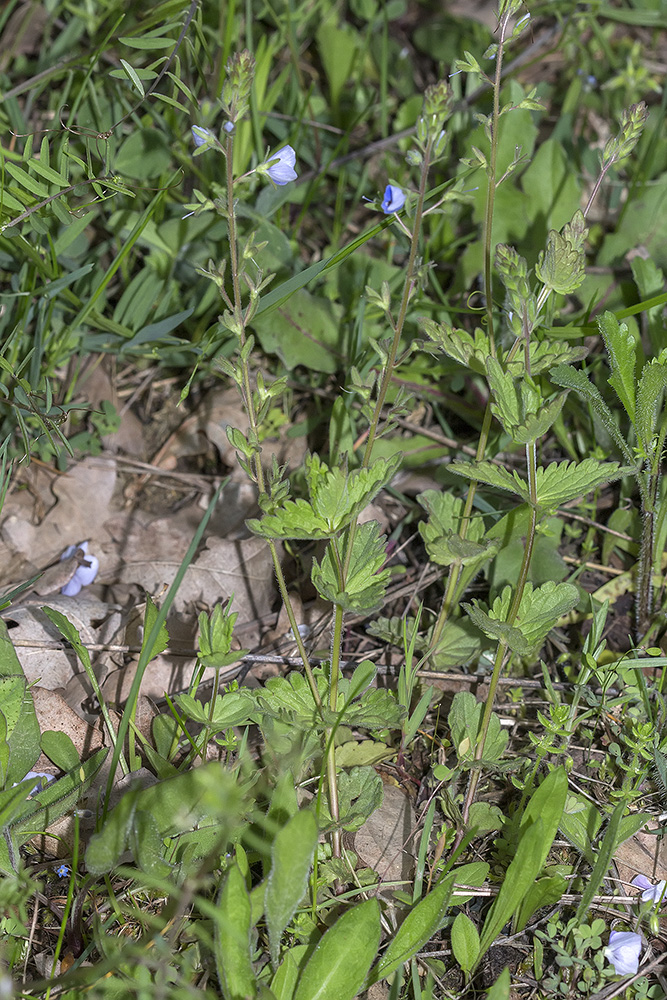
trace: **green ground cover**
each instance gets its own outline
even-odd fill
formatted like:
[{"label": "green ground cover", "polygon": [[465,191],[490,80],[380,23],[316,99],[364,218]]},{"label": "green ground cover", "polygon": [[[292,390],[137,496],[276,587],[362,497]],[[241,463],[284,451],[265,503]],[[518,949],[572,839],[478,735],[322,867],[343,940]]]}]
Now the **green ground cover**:
[{"label": "green ground cover", "polygon": [[[660,848],[667,793],[665,702],[666,393],[667,19],[661,0],[538,4],[501,0],[499,9],[399,0],[117,3],[10,2],[0,15],[0,373],[3,620],[0,625],[0,992],[7,997],[329,1000],[467,997],[665,997],[663,902],[667,865]],[[18,625],[29,608],[41,608],[50,650],[65,650],[82,690],[28,670]],[[153,536],[144,479],[178,475],[190,488],[187,543],[171,545],[185,523],[170,493]],[[155,673],[189,625],[193,657],[182,683]],[[100,649],[128,654],[115,695],[98,665]],[[108,488],[108,503],[82,547],[84,512]],[[141,536],[157,575],[128,576]],[[234,550],[241,552],[235,586],[217,591]],[[98,637],[113,612],[124,644]],[[63,489],[92,468],[92,480],[66,501]],[[144,443],[130,452],[130,418]],[[101,602],[85,614],[81,588]],[[217,418],[202,416],[223,391]],[[241,528],[229,527],[237,494]],[[62,713],[47,725],[46,701]]]}]

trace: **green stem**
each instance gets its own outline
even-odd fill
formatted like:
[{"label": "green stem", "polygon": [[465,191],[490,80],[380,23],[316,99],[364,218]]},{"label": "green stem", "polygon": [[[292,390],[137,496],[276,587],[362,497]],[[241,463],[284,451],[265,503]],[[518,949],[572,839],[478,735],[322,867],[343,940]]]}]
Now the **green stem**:
[{"label": "green stem", "polygon": [[[519,576],[508,615],[507,624],[512,626],[516,620],[528,577],[536,534],[537,516],[536,473],[537,468],[536,441],[526,444],[529,489],[530,493],[530,519]],[[475,749],[475,760],[482,760],[498,684],[504,666],[508,657],[509,650],[506,642],[501,640],[498,644],[480,728]],[[472,770],[462,809],[463,825],[467,823],[470,807],[474,799],[480,775],[480,769]]]},{"label": "green stem", "polygon": [[[441,607],[433,631],[429,651],[431,655],[437,651],[444,627],[449,617],[452,608],[460,595],[457,591],[463,567],[460,561],[451,565]],[[489,400],[485,409],[480,436],[474,461],[481,462],[485,452],[492,420],[492,414]],[[476,483],[471,482],[468,489],[459,532],[462,538],[466,538],[476,492]]]},{"label": "green stem", "polygon": [[409,255],[399,312],[394,327],[394,334],[387,362],[384,368],[364,453],[362,467],[367,468],[370,464],[374,444],[383,407],[394,370],[397,355],[407,313],[408,306],[414,286],[414,274],[421,229],[429,166],[433,142],[429,140],[425,149],[421,172],[420,183],[411,239]]},{"label": "green stem", "polygon": [[[233,135],[227,135],[225,150],[227,173],[227,212],[228,234],[230,249],[230,264],[233,292],[233,312],[241,347],[246,343],[245,321],[243,310],[239,270],[233,185]],[[269,547],[279,589],[313,698],[319,710],[321,710],[321,700],[303,640],[300,634],[274,540],[268,540]],[[264,476],[259,449],[259,436],[248,363],[242,355],[240,363],[242,372],[244,401],[250,427],[251,441],[258,449],[253,458],[253,467],[255,479],[260,496],[266,493]]]},{"label": "green stem", "polygon": [[[341,832],[338,825],[340,816],[337,783],[336,756],[334,740],[334,729],[330,727],[327,730],[328,749],[327,754],[327,778],[329,797],[329,805],[332,818],[335,825],[332,835],[332,853],[334,857],[341,857]],[[340,657],[344,615],[343,610],[339,605],[335,605],[332,635],[329,692],[329,709],[335,713],[337,708],[338,682],[340,675]]]},{"label": "green stem", "polygon": [[498,129],[500,114],[500,94],[505,35],[509,21],[509,17],[503,17],[500,26],[500,35],[496,56],[496,70],[493,91],[493,106],[491,128],[490,159],[487,173],[488,179],[484,223],[484,285],[487,325],[491,356],[496,358],[492,290],[492,228],[494,213],[498,149]]}]

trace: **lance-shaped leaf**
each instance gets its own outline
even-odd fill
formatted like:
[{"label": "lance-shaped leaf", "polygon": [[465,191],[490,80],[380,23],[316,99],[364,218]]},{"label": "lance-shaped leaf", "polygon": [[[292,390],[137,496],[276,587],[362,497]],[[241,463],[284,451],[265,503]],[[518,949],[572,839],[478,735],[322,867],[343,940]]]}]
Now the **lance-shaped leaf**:
[{"label": "lance-shaped leaf", "polygon": [[0,775],[3,785],[20,781],[33,766],[40,755],[40,729],[35,712],[32,695],[28,687],[5,622],[0,620],[0,713],[4,721],[1,743],[2,749]]},{"label": "lance-shaped leaf", "polygon": [[557,384],[575,390],[593,409],[614,441],[626,461],[633,462],[633,455],[609,408],[603,399],[598,389],[589,380],[585,373],[568,365],[561,364],[553,368],[550,373],[550,379]]},{"label": "lance-shaped leaf", "polygon": [[231,865],[218,895],[214,943],[216,964],[221,987],[225,1000],[234,1000],[238,997],[254,997],[257,989],[252,963],[250,896],[240,868],[236,863]]},{"label": "lance-shaped leaf", "polygon": [[108,748],[101,748],[86,761],[79,764],[57,781],[51,782],[40,792],[26,800],[26,787],[19,787],[0,793],[0,825],[4,834],[4,840],[0,837],[0,870],[10,872],[18,859],[18,847],[37,832],[45,830],[63,815],[75,807],[83,792],[88,788],[108,753]]},{"label": "lance-shaped leaf", "polygon": [[359,995],[366,974],[377,952],[380,941],[381,932],[379,907],[376,899],[370,899],[354,906],[338,918],[334,925],[327,930],[315,949],[300,977],[293,1000],[351,1000]]},{"label": "lance-shaped leaf", "polygon": [[568,613],[577,603],[580,594],[573,584],[548,582],[534,590],[531,583],[526,584],[517,615],[513,623],[507,622],[513,595],[511,586],[506,587],[486,613],[477,601],[463,606],[472,620],[485,634],[507,644],[510,649],[519,655],[526,655],[539,649],[548,633],[562,616]]},{"label": "lance-shaped leaf", "polygon": [[633,424],[635,423],[636,405],[636,340],[626,324],[620,324],[612,312],[607,311],[598,320],[598,325],[606,346],[612,373],[608,381],[614,389]]},{"label": "lance-shaped leaf", "polygon": [[271,852],[271,867],[267,880],[264,906],[268,929],[271,959],[273,965],[277,967],[281,935],[294,914],[305,893],[318,837],[317,823],[314,814],[308,810],[300,810],[279,831],[274,839]]},{"label": "lance-shaped leaf", "polygon": [[354,536],[351,558],[344,582],[341,587],[339,562],[335,541],[330,542],[321,563],[314,562],[311,576],[313,583],[321,596],[348,611],[367,613],[379,609],[382,605],[387,584],[390,577],[390,570],[381,568],[386,560],[385,539],[379,533],[379,525],[375,520],[359,526]]},{"label": "lance-shaped leaf", "polygon": [[645,457],[649,458],[653,450],[653,439],[657,429],[658,415],[664,392],[667,388],[667,350],[663,350],[658,358],[644,365],[637,389],[637,405],[635,423],[637,437]]}]

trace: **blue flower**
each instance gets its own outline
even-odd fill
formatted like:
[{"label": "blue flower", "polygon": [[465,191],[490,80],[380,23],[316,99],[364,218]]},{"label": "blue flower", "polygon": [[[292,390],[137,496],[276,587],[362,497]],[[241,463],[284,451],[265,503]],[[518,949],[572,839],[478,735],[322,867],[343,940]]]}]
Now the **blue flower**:
[{"label": "blue flower", "polygon": [[665,888],[666,884],[665,880],[661,880],[655,885],[650,882],[646,876],[641,874],[632,879],[632,885],[643,890],[641,897],[642,901],[646,902],[650,900],[655,903],[662,902],[665,894]]},{"label": "blue flower", "polygon": [[67,865],[63,864],[55,868],[55,872],[59,877],[64,878],[69,876],[70,870]]},{"label": "blue flower", "polygon": [[286,145],[271,156],[267,163],[270,164],[264,171],[276,185],[283,186],[297,178],[297,174],[294,168],[296,157],[295,151],[290,145]]},{"label": "blue flower", "polygon": [[605,956],[613,966],[617,975],[635,974],[638,969],[642,943],[641,935],[631,932],[621,932],[611,931],[609,939],[609,944],[604,950]]},{"label": "blue flower", "polygon": [[76,596],[84,586],[91,584],[96,577],[99,567],[99,561],[95,556],[87,556],[88,542],[85,541],[76,545],[69,546],[60,557],[61,561],[68,559],[73,556],[78,549],[85,557],[79,563],[71,578],[61,589],[61,594],[71,597]]},{"label": "blue flower", "polygon": [[192,126],[191,130],[193,139],[196,147],[200,147],[206,144],[213,136],[209,130],[201,126]]},{"label": "blue flower", "polygon": [[381,204],[382,211],[386,214],[392,214],[401,210],[405,204],[406,198],[405,192],[400,188],[394,185],[388,184],[384,193],[384,198]]}]

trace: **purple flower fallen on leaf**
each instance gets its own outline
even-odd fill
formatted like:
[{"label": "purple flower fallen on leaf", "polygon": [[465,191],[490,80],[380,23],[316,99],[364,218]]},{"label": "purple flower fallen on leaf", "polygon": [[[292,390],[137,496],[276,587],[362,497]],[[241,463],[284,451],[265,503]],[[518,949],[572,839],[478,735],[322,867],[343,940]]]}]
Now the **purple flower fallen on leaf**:
[{"label": "purple flower fallen on leaf", "polygon": [[72,577],[61,589],[61,594],[70,597],[74,597],[81,591],[82,587],[90,585],[96,577],[99,567],[99,561],[95,556],[87,556],[88,542],[85,541],[76,545],[69,546],[60,557],[62,561],[73,556],[77,550],[81,551],[85,557],[78,565]]},{"label": "purple flower fallen on leaf", "polygon": [[386,188],[384,194],[384,198],[381,204],[382,211],[386,214],[392,214],[399,211],[404,206],[406,199],[406,195],[402,189],[396,186],[389,184]]},{"label": "purple flower fallen on leaf", "polygon": [[192,126],[191,130],[194,142],[196,147],[200,147],[206,144],[209,139],[213,138],[212,133],[207,129],[201,126]]},{"label": "purple flower fallen on leaf", "polygon": [[[34,795],[43,790],[50,781],[54,780],[54,775],[43,772],[39,772],[29,771],[22,780],[24,781],[38,779],[37,783],[32,787],[28,793],[28,797]],[[14,782],[12,787],[14,787],[20,782]]]},{"label": "purple flower fallen on leaf", "polygon": [[661,880],[656,884],[651,883],[646,876],[640,874],[633,879],[631,884],[638,888],[642,889],[641,899],[644,903],[650,900],[656,903],[662,902],[665,892],[665,888],[666,884],[665,880]]},{"label": "purple flower fallen on leaf", "polygon": [[638,969],[642,943],[641,935],[631,932],[621,932],[611,931],[608,945],[604,950],[605,956],[613,966],[617,975],[635,974]]},{"label": "purple flower fallen on leaf", "polygon": [[280,187],[298,178],[295,168],[296,155],[295,151],[290,145],[286,145],[275,153],[271,155],[268,161],[271,165],[267,167],[265,171],[273,182]]}]

